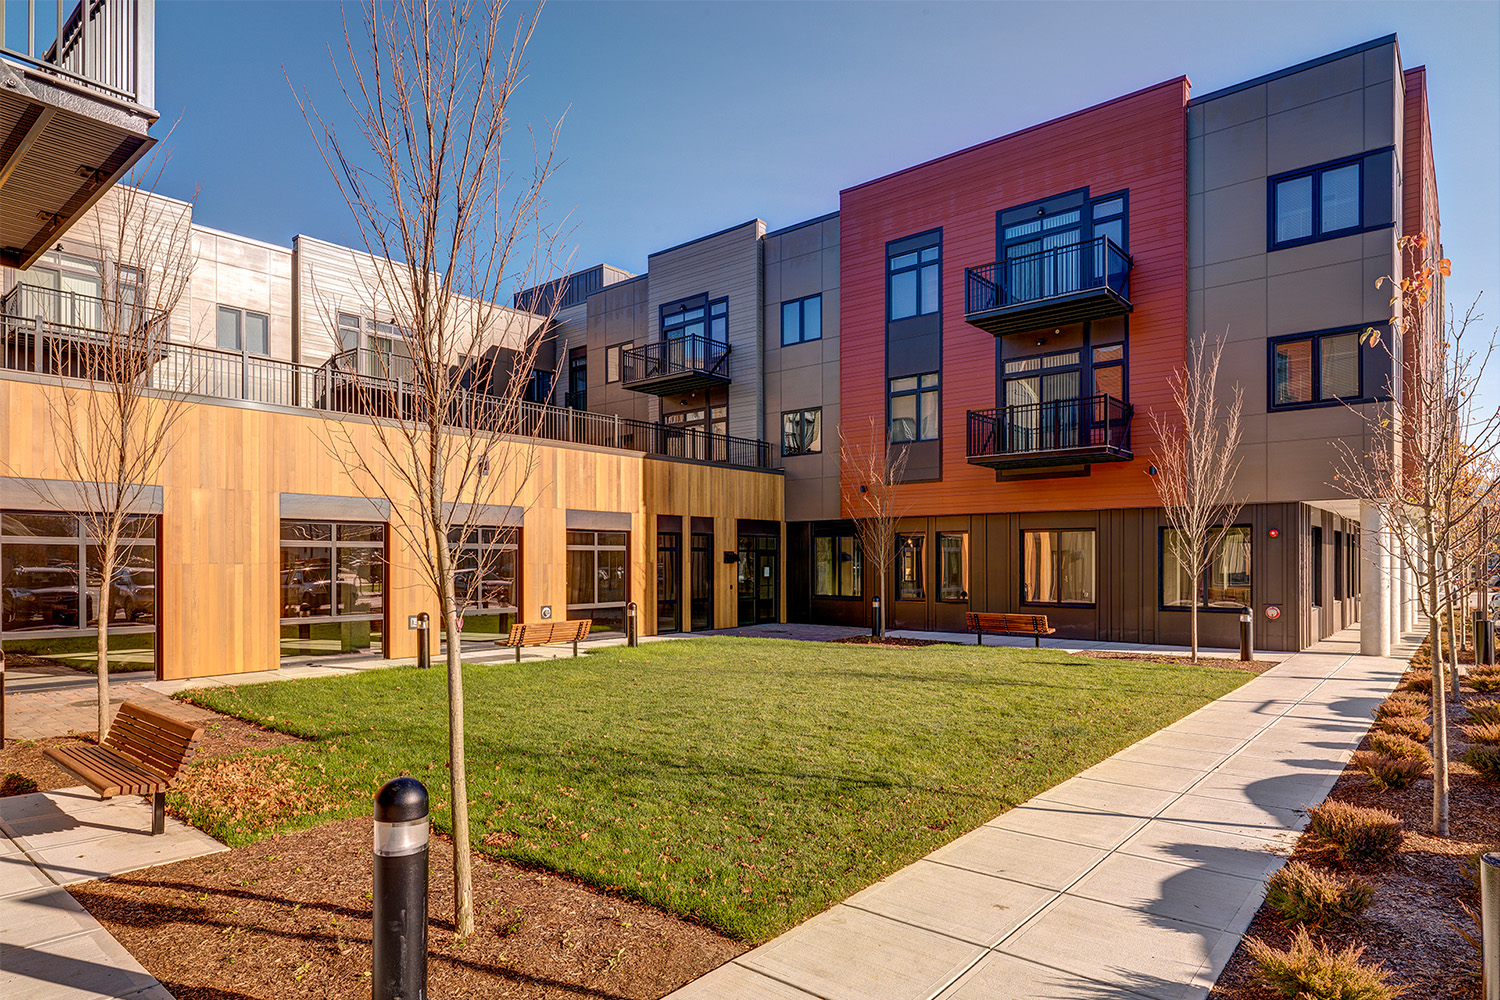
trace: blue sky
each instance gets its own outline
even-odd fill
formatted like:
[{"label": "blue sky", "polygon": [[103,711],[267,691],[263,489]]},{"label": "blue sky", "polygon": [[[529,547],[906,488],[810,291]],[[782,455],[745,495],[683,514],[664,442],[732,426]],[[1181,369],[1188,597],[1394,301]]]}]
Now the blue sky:
[{"label": "blue sky", "polygon": [[[560,152],[565,161],[547,192],[554,221],[567,217],[579,267],[603,261],[642,272],[649,253],[759,216],[773,229],[834,210],[844,187],[1185,73],[1200,94],[1391,32],[1399,34],[1405,67],[1426,64],[1446,250],[1455,263],[1448,300],[1464,303],[1485,289],[1491,326],[1500,314],[1500,29],[1500,3],[1129,3],[600,3],[559,1],[545,8],[513,120],[542,127],[564,115]],[[179,118],[164,192],[183,197],[197,189],[199,223],[285,245],[297,232],[345,243],[358,242],[348,213],[294,101],[294,86],[335,119],[348,109],[335,87],[334,65],[344,63],[340,7],[332,2],[164,0],[157,5],[157,103],[166,123]]]}]

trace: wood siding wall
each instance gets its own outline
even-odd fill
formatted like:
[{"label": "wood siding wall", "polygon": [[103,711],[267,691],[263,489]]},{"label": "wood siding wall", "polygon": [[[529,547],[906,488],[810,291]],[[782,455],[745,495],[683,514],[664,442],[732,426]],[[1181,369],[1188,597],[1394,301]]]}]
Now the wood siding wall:
[{"label": "wood siding wall", "polygon": [[966,411],[996,406],[995,337],[964,322],[964,270],[996,259],[996,211],[1083,187],[1098,195],[1129,188],[1129,249],[1135,262],[1130,281],[1130,385],[1135,414],[1131,435],[1135,455],[1145,457],[1153,450],[1148,413],[1167,403],[1166,377],[1183,359],[1186,340],[1187,192],[1185,122],[1186,78],[1179,78],[1116,100],[841,192],[841,399],[844,424],[861,427],[869,416],[885,421],[885,244],[891,240],[942,227],[942,481],[906,487],[902,499],[924,513],[972,513],[1011,510],[1059,510],[1088,506],[1150,506],[1158,501],[1140,462],[1094,466],[1090,477],[997,484],[994,473],[965,462]]}]

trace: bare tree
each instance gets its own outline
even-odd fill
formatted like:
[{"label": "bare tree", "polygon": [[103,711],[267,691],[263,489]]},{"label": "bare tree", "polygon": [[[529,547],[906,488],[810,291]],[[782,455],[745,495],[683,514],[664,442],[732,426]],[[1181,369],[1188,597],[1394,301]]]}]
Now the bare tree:
[{"label": "bare tree", "polygon": [[[1432,828],[1435,836],[1449,835],[1449,774],[1446,732],[1446,703],[1449,690],[1457,691],[1456,677],[1445,676],[1442,631],[1445,615],[1452,624],[1454,580],[1452,573],[1464,539],[1485,506],[1495,502],[1497,486],[1490,461],[1500,443],[1500,405],[1492,408],[1480,401],[1477,393],[1495,344],[1494,332],[1474,347],[1481,316],[1473,303],[1461,318],[1449,317],[1445,334],[1438,311],[1440,278],[1450,272],[1450,261],[1439,256],[1424,233],[1397,241],[1405,263],[1405,278],[1382,278],[1379,284],[1392,283],[1393,341],[1403,345],[1388,391],[1391,401],[1365,416],[1370,432],[1362,452],[1344,445],[1337,481],[1347,493],[1379,511],[1391,537],[1380,541],[1418,580],[1418,610],[1427,617],[1432,666],[1434,789]],[[1363,338],[1377,347],[1383,342],[1379,330],[1369,328]]]},{"label": "bare tree", "polygon": [[109,637],[115,609],[116,574],[132,545],[152,531],[152,520],[134,515],[146,489],[156,482],[187,404],[188,375],[169,360],[170,319],[189,288],[194,261],[191,236],[192,204],[161,198],[155,193],[166,158],[154,152],[98,204],[79,231],[101,250],[98,298],[61,290],[34,288],[40,315],[58,324],[60,335],[49,338],[46,354],[61,384],[47,399],[50,430],[63,476],[80,495],[46,497],[53,506],[77,507],[98,558],[80,569],[88,580],[78,608],[78,626],[87,624],[91,597],[97,619],[98,740],[102,743],[109,732]]},{"label": "bare tree", "polygon": [[891,449],[883,428],[871,416],[864,440],[852,440],[845,432],[841,422],[839,429],[842,507],[853,521],[863,557],[873,565],[877,575],[877,592],[880,606],[875,625],[877,636],[884,638],[887,603],[885,590],[894,558],[898,522],[907,510],[899,495],[898,485],[903,480],[908,454],[905,449]]},{"label": "bare tree", "polygon": [[363,4],[361,27],[345,31],[350,75],[341,82],[363,140],[374,154],[368,169],[346,155],[333,126],[303,99],[304,111],[375,264],[373,290],[392,313],[404,356],[386,359],[374,378],[355,370],[344,383],[371,422],[373,445],[347,427],[335,431],[335,452],[372,490],[391,501],[393,527],[412,548],[437,599],[446,643],[456,926],[459,937],[474,932],[459,615],[486,575],[476,571],[457,584],[457,558],[477,532],[477,511],[485,505],[523,505],[537,462],[531,437],[543,411],[522,402],[547,316],[526,316],[501,306],[506,291],[551,275],[555,235],[544,226],[542,188],[554,169],[555,126],[540,150],[532,140],[532,169],[511,192],[501,142],[510,133],[509,104],[522,75],[537,15],[517,17],[511,26],[504,3],[476,6],[469,0],[402,0],[390,5]]},{"label": "bare tree", "polygon": [[1192,661],[1197,662],[1199,650],[1199,606],[1205,596],[1199,593],[1199,582],[1224,543],[1227,532],[1243,503],[1234,496],[1234,482],[1240,463],[1237,452],[1241,437],[1240,418],[1244,393],[1237,382],[1221,404],[1217,386],[1224,339],[1205,336],[1191,341],[1185,365],[1170,378],[1173,406],[1168,412],[1154,411],[1150,419],[1158,441],[1153,482],[1170,528],[1166,550],[1189,577],[1190,619]]}]

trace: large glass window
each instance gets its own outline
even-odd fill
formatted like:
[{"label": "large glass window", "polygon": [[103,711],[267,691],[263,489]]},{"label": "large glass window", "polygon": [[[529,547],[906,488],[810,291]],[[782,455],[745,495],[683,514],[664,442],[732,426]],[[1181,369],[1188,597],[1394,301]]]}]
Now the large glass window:
[{"label": "large glass window", "polygon": [[791,456],[821,453],[821,407],[783,413],[783,435],[782,452],[783,456]]},{"label": "large glass window", "polygon": [[567,610],[569,619],[589,618],[594,621],[593,630],[624,629],[624,607],[627,590],[627,549],[628,533],[620,531],[583,531],[569,530],[567,536],[568,570],[567,588],[568,597]]},{"label": "large glass window", "polygon": [[782,303],[782,344],[785,346],[822,339],[822,313],[821,294]]},{"label": "large glass window", "polygon": [[1215,529],[1207,535],[1206,549],[1210,556],[1207,568],[1195,579],[1183,561],[1178,532],[1174,529],[1163,529],[1161,545],[1162,584],[1161,607],[1169,609],[1191,607],[1195,599],[1200,607],[1207,610],[1238,610],[1250,606],[1252,601],[1251,548],[1252,533],[1250,526],[1234,526],[1227,529]]},{"label": "large glass window", "polygon": [[269,355],[269,317],[265,314],[220,305],[217,314],[217,346],[222,350],[241,351],[261,355]]},{"label": "large glass window", "polygon": [[1278,340],[1272,343],[1272,402],[1277,408],[1361,398],[1360,334],[1354,330]]},{"label": "large glass window", "polygon": [[1272,179],[1272,249],[1331,237],[1358,230],[1362,223],[1362,160],[1307,170],[1301,173]]},{"label": "large glass window", "polygon": [[862,550],[856,536],[849,534],[814,535],[814,566],[813,597],[848,597],[857,598],[862,596]]},{"label": "large glass window", "polygon": [[517,619],[519,599],[520,531],[512,527],[471,526],[466,529],[459,527],[450,529],[449,542],[454,554],[455,596],[459,604],[464,635],[505,635]]},{"label": "large glass window", "polygon": [[1093,604],[1095,600],[1096,564],[1095,551],[1095,533],[1092,529],[1027,531],[1022,532],[1022,569],[1021,602],[1036,604]]},{"label": "large glass window", "polygon": [[894,320],[935,313],[939,310],[940,286],[940,245],[933,245],[888,256],[888,283],[889,319]]},{"label": "large glass window", "polygon": [[386,573],[384,550],[386,525],[376,522],[346,522],[281,520],[280,588],[282,656],[323,655],[373,651],[379,644],[384,625]]},{"label": "large glass window", "polygon": [[896,540],[897,600],[925,600],[925,569],[924,552],[925,534],[898,534]]},{"label": "large glass window", "polygon": [[967,602],[969,598],[969,535],[965,532],[938,532],[938,547],[939,601],[954,602]]},{"label": "large glass window", "polygon": [[897,443],[938,439],[940,427],[939,418],[939,372],[889,380],[890,398],[890,420],[889,435],[891,443]]}]

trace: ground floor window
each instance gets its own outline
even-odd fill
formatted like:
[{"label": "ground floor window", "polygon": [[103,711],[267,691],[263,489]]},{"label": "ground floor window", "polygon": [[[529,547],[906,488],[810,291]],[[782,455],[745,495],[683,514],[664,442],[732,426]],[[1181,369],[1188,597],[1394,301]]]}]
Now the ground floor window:
[{"label": "ground floor window", "polygon": [[583,531],[569,530],[567,534],[568,572],[567,580],[568,594],[567,613],[569,619],[591,618],[594,623],[592,630],[623,630],[627,587],[628,531]]},{"label": "ground floor window", "polygon": [[1023,531],[1022,536],[1022,578],[1020,599],[1023,603],[1042,604],[1093,604],[1095,600],[1096,562],[1094,529]]},{"label": "ground floor window", "polygon": [[828,597],[858,598],[862,596],[862,552],[857,538],[852,534],[814,535],[813,597]]},{"label": "ground floor window", "polygon": [[[80,666],[94,662],[100,611],[106,593],[103,566],[104,551],[91,518],[71,513],[7,510],[0,512],[0,630],[5,650]],[[107,589],[110,612],[110,660],[113,669],[150,669],[154,663],[154,627],[157,615],[157,518],[145,515],[126,518]]]},{"label": "ground floor window", "polygon": [[967,532],[938,532],[938,564],[939,586],[938,600],[948,602],[967,602],[969,597],[969,537]]},{"label": "ground floor window", "polygon": [[376,522],[341,522],[282,519],[280,573],[281,655],[286,657],[378,652],[384,625],[386,573],[385,547],[386,525]]},{"label": "ground floor window", "polygon": [[924,552],[925,534],[897,534],[896,546],[897,600],[925,600],[925,571]]},{"label": "ground floor window", "polygon": [[691,627],[695,632],[713,628],[713,584],[714,562],[713,557],[714,535],[707,532],[693,532],[691,536],[690,566],[691,588]]},{"label": "ground floor window", "polygon": [[1167,609],[1191,607],[1195,599],[1201,609],[1238,611],[1251,605],[1252,568],[1251,557],[1252,529],[1248,526],[1238,525],[1224,529],[1210,530],[1206,540],[1206,550],[1210,556],[1207,567],[1195,580],[1184,559],[1180,532],[1170,528],[1163,528],[1161,538],[1161,606]]},{"label": "ground floor window", "polygon": [[454,552],[454,583],[463,633],[466,639],[508,635],[511,626],[517,621],[519,576],[519,529],[513,528],[471,526],[450,528],[449,542]]}]

